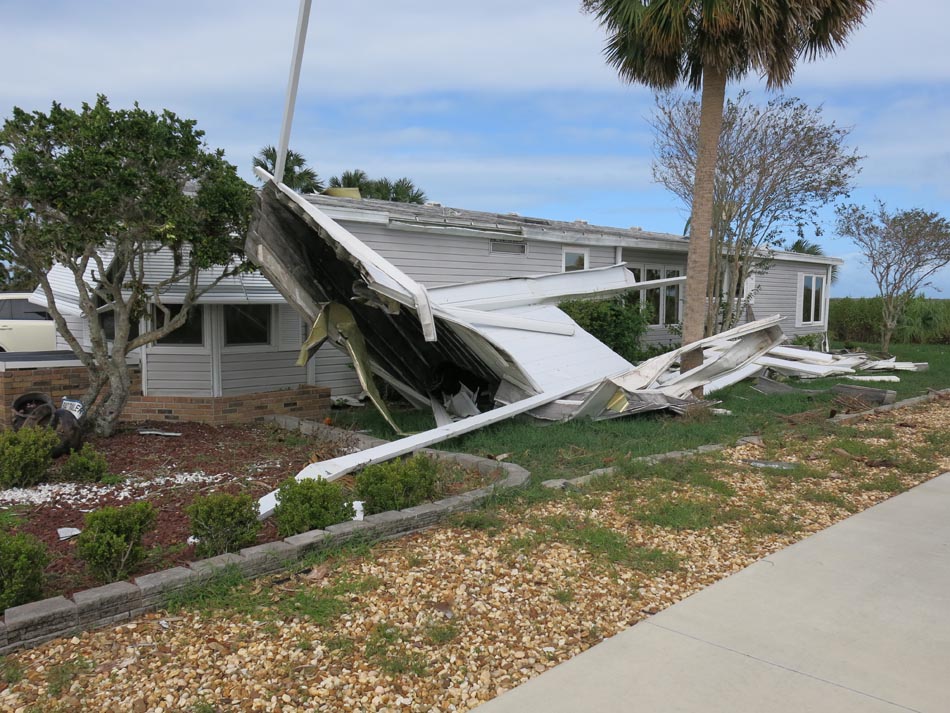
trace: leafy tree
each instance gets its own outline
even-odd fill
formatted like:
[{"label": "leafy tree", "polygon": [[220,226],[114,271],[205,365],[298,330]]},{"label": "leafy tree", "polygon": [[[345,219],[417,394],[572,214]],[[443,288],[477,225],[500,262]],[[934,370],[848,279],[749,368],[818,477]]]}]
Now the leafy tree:
[{"label": "leafy tree", "polygon": [[[751,71],[762,73],[771,89],[784,86],[791,80],[797,60],[802,56],[809,60],[833,53],[870,10],[874,0],[649,0],[582,0],[583,9],[595,15],[609,32],[605,53],[624,81],[642,83],[656,89],[671,89],[684,80],[693,91],[702,91],[695,178],[692,196],[683,343],[690,343],[703,337],[709,277],[710,238],[714,223],[714,191],[718,149],[727,80],[738,80]],[[693,351],[681,361],[684,371],[700,363],[703,356]]]},{"label": "leafy tree", "polygon": [[[324,185],[315,170],[306,166],[306,159],[300,154],[289,149],[286,156],[284,173],[282,181],[288,187],[300,193],[318,193],[324,190]],[[272,175],[276,172],[277,152],[274,146],[266,145],[253,160],[253,166],[261,168]]]},{"label": "leafy tree", "polygon": [[2,264],[0,267],[0,292],[31,292],[35,289],[36,285],[30,272],[17,265]]},{"label": "leafy tree", "polygon": [[[764,271],[770,265],[769,252],[781,245],[784,231],[794,227],[801,236],[809,223],[820,235],[819,208],[849,193],[861,157],[844,146],[850,130],[825,121],[820,108],[811,108],[796,98],[775,97],[762,106],[750,102],[746,91],[725,103],[714,185],[714,216],[706,317],[706,333],[732,328],[739,318],[748,296],[742,295],[745,278]],[[659,95],[651,123],[655,132],[653,178],[679,197],[687,207],[692,205],[699,142],[700,104],[696,99],[668,92]]]},{"label": "leafy tree", "polygon": [[853,240],[861,252],[882,297],[881,347],[884,352],[888,352],[893,334],[904,311],[917,292],[930,284],[929,280],[937,271],[950,264],[950,222],[936,213],[916,208],[889,212],[883,202],[877,201],[876,211],[857,205],[840,206],[837,212],[837,233]]},{"label": "leafy tree", "polygon": [[[77,112],[54,103],[48,113],[15,109],[0,131],[0,258],[26,271],[42,287],[57,329],[89,373],[89,386],[82,399],[87,409],[84,425],[94,424],[101,433],[110,435],[127,401],[132,381],[128,354],[171,333],[185,323],[197,299],[224,278],[246,269],[242,247],[250,216],[253,192],[219,151],[208,150],[194,121],[181,119],[168,110],[158,114],[139,108],[113,110],[103,95]],[[75,283],[89,345],[68,325],[46,274],[56,263],[66,269]],[[145,268],[157,257],[167,257],[168,268],[159,275]],[[162,299],[173,289],[181,306],[169,307]]]},{"label": "leafy tree", "polygon": [[426,195],[424,191],[416,186],[412,180],[406,177],[393,181],[387,178],[370,179],[364,170],[358,169],[350,171],[344,171],[339,177],[333,176],[328,183],[332,187],[359,188],[362,197],[386,201],[422,204],[426,202]]}]

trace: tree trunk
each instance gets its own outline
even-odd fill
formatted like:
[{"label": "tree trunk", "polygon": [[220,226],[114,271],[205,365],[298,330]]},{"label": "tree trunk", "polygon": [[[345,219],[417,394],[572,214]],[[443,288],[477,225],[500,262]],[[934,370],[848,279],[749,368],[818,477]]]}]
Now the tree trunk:
[{"label": "tree trunk", "polygon": [[[687,265],[685,312],[683,323],[683,345],[693,343],[703,337],[706,320],[706,300],[709,277],[711,231],[713,222],[714,192],[719,139],[722,127],[726,80],[726,74],[718,68],[707,65],[704,69],[697,157],[690,224],[690,240]],[[681,360],[681,370],[686,371],[703,363],[701,350],[686,353]]]},{"label": "tree trunk", "polygon": [[95,429],[98,435],[107,437],[113,435],[120,416],[129,398],[131,389],[131,376],[129,367],[123,355],[113,354],[108,363],[108,394],[95,415]]}]

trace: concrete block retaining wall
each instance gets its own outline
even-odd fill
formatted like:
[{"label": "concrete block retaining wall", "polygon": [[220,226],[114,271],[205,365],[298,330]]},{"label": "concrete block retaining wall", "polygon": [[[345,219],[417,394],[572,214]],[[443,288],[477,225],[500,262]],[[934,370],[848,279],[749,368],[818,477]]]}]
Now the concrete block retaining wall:
[{"label": "concrete block retaining wall", "polygon": [[[60,596],[6,609],[0,628],[0,655],[37,645],[55,638],[72,635],[80,631],[112,625],[161,608],[177,592],[200,583],[227,567],[235,567],[247,577],[255,577],[280,571],[318,550],[335,546],[357,538],[376,540],[390,538],[433,525],[452,513],[472,509],[491,495],[495,488],[503,489],[521,486],[527,482],[530,473],[520,466],[467,455],[425,450],[428,454],[488,473],[503,470],[505,477],[491,486],[398,511],[391,511],[368,516],[362,521],[350,521],[244,549],[238,553],[222,555],[134,578],[132,582],[117,582],[75,593],[70,599]],[[340,432],[318,423],[285,416],[273,418],[283,427],[308,433],[339,437]],[[352,438],[362,448],[379,440],[353,433]]]}]

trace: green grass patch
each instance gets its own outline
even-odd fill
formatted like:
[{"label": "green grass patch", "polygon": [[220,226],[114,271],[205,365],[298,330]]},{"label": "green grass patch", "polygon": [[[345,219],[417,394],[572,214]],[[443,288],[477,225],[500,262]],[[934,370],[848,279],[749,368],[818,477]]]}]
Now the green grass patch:
[{"label": "green grass patch", "polygon": [[93,667],[92,662],[80,656],[68,661],[52,665],[47,671],[47,694],[53,697],[59,696],[70,688],[75,678],[80,674],[91,671]]},{"label": "green grass patch", "polygon": [[449,519],[449,524],[458,528],[484,531],[492,536],[504,529],[505,522],[497,513],[483,509],[471,511],[460,513],[455,515]]},{"label": "green grass patch", "polygon": [[801,498],[806,501],[817,504],[826,504],[831,505],[849,512],[855,512],[856,507],[843,497],[835,493],[818,489],[807,489],[801,492]]},{"label": "green grass patch", "polygon": [[401,644],[403,637],[399,629],[393,625],[386,622],[380,622],[373,629],[367,638],[365,645],[365,653],[367,660],[385,673],[392,675],[411,674],[418,676],[424,676],[428,672],[425,660],[420,653],[404,651]]},{"label": "green grass patch", "polygon": [[633,513],[633,517],[641,522],[661,527],[679,530],[703,530],[734,521],[740,517],[739,513],[733,509],[723,508],[715,501],[685,498],[672,498],[649,503]]},{"label": "green grass patch", "polygon": [[756,537],[793,534],[799,530],[800,526],[790,517],[782,517],[777,515],[759,518],[746,522],[743,526],[743,531],[746,535]]},{"label": "green grass patch", "polygon": [[559,589],[552,592],[552,597],[557,601],[563,605],[566,605],[574,600],[574,594],[571,590]]},{"label": "green grass patch", "polygon": [[9,655],[0,661],[0,680],[7,684],[14,684],[22,680],[24,673],[24,669],[17,659]]},{"label": "green grass patch", "polygon": [[456,639],[459,633],[458,629],[454,624],[448,623],[434,623],[426,626],[423,631],[423,637],[428,644],[435,645],[444,645]]},{"label": "green grass patch", "polygon": [[876,491],[892,493],[896,493],[903,492],[906,488],[901,481],[896,475],[891,474],[867,480],[858,484],[858,489],[865,491]]}]

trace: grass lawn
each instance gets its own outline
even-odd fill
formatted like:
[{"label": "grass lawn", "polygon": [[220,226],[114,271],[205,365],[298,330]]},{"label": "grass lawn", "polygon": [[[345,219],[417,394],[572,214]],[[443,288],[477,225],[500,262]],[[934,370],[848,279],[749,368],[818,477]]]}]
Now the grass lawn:
[{"label": "grass lawn", "polygon": [[[784,416],[814,410],[817,416],[829,414],[833,399],[831,394],[765,396],[753,390],[747,381],[717,393],[722,408],[732,411],[733,416],[713,416],[703,413],[687,417],[659,413],[601,422],[577,421],[545,425],[529,417],[500,423],[438,445],[443,450],[467,452],[484,456],[510,454],[508,459],[529,469],[534,479],[573,478],[592,469],[618,464],[632,457],[692,448],[704,444],[729,443],[744,435],[765,435],[788,427]],[[930,370],[923,372],[900,372],[901,383],[865,384],[896,390],[900,399],[925,393],[928,388],[937,389],[950,387],[950,345],[896,345],[891,348],[901,361],[929,362]],[[378,437],[393,438],[393,433],[371,406],[360,409],[348,409],[333,413],[334,424],[346,428],[366,429]],[[421,431],[434,426],[430,414],[420,411],[396,411],[395,418],[405,430]],[[829,388],[837,383],[854,383],[842,379],[830,378],[792,383],[811,389]]]}]

